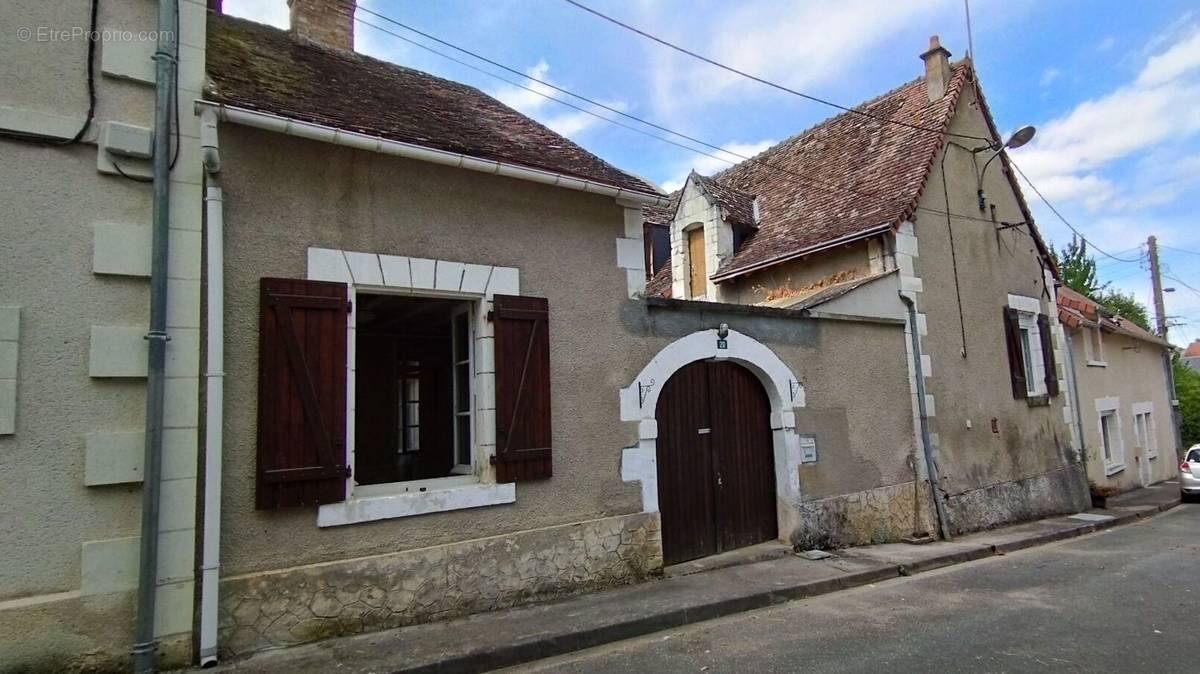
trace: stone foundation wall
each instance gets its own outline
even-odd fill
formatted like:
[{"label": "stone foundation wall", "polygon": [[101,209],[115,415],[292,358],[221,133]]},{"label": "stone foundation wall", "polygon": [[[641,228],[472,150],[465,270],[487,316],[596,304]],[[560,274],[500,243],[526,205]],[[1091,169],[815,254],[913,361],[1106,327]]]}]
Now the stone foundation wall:
[{"label": "stone foundation wall", "polygon": [[660,519],[656,513],[639,513],[389,554],[228,578],[221,582],[219,637],[222,654],[229,656],[332,637],[456,617],[640,580],[662,570]]},{"label": "stone foundation wall", "polygon": [[915,530],[923,532],[936,530],[928,486],[922,482],[916,495],[912,481],[854,493],[803,502],[797,507],[797,523],[791,528],[790,542],[798,549],[835,549],[853,546],[897,541],[913,534]]},{"label": "stone foundation wall", "polygon": [[946,502],[951,533],[956,534],[989,529],[1008,524],[1081,511],[1090,507],[1090,498],[1083,464],[1073,464],[1061,469],[1018,481],[1007,482],[948,496]]}]

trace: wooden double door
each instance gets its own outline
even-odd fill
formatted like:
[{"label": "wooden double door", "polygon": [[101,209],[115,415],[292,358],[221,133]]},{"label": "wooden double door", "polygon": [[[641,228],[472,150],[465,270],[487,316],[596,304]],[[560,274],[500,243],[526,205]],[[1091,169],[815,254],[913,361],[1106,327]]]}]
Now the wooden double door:
[{"label": "wooden double door", "polygon": [[777,522],[773,446],[770,424],[770,404],[762,385],[750,371],[734,363],[721,361],[697,361],[677,371],[664,385],[655,411],[658,424],[657,455],[658,490],[665,564],[673,564],[774,539],[778,536]]}]

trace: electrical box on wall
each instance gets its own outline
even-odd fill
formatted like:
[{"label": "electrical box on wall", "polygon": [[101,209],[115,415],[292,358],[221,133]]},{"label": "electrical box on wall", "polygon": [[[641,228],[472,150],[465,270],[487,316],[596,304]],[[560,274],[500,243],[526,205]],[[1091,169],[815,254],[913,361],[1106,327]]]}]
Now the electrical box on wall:
[{"label": "electrical box on wall", "polygon": [[801,458],[801,463],[813,463],[817,462],[817,446],[815,436],[807,435],[801,435],[799,439]]}]

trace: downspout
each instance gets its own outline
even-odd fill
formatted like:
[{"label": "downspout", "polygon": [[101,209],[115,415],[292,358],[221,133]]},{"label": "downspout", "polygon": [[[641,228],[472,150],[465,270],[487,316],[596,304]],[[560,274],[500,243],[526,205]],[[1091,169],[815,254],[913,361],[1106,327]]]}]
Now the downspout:
[{"label": "downspout", "polygon": [[217,177],[220,167],[216,115],[206,108],[201,114],[201,145],[206,178],[205,204],[206,256],[206,363],[204,487],[201,580],[199,654],[201,667],[217,665],[217,643],[223,432],[223,196]]},{"label": "downspout", "polygon": [[932,453],[932,442],[926,403],[926,394],[915,304],[911,298],[900,291],[899,297],[906,306],[911,337],[918,406],[922,448],[938,521],[939,531],[943,540],[951,540],[951,537],[936,465]]},{"label": "downspout", "polygon": [[1071,398],[1072,406],[1072,413],[1074,417],[1079,454],[1077,458],[1080,463],[1086,462],[1086,442],[1084,432],[1083,421],[1079,397],[1079,392],[1073,350],[1073,341],[1068,327],[1064,325],[1062,331],[1064,338],[1068,376],[1068,392]]},{"label": "downspout", "polygon": [[151,278],[147,382],[146,421],[136,627],[133,651],[135,673],[152,673],[156,667],[155,611],[156,607],[161,463],[162,452],[166,343],[169,338],[166,330],[167,302],[169,203],[173,95],[175,90],[177,65],[175,54],[177,0],[161,0],[158,4],[158,41],[154,59],[156,66],[155,124],[153,142],[153,188]]}]

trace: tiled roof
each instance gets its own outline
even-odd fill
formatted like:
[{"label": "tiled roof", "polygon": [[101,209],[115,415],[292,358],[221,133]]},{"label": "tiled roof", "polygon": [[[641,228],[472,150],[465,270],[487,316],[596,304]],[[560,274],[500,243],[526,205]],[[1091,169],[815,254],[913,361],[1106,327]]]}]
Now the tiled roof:
[{"label": "tiled roof", "polygon": [[1060,321],[1071,328],[1078,328],[1082,326],[1095,327],[1151,343],[1170,348],[1170,344],[1158,336],[1144,329],[1130,320],[1118,317],[1101,305],[1072,289],[1064,286],[1058,289],[1058,304]]},{"label": "tiled roof", "polygon": [[1200,358],[1200,338],[1191,342],[1183,353],[1183,357],[1188,358]]},{"label": "tiled roof", "polygon": [[932,103],[928,101],[924,78],[919,78],[855,108],[873,117],[847,112],[830,119],[712,177],[715,181],[759,198],[759,230],[745,240],[740,250],[714,275],[719,279],[790,256],[823,243],[870,232],[885,224],[897,224],[912,215],[944,135],[873,119],[878,117],[946,130],[960,94],[972,74],[968,61],[956,63],[946,95]]},{"label": "tiled roof", "polygon": [[658,194],[658,190],[646,181],[623,172],[552,131],[475,88],[355,53],[336,50],[291,37],[290,32],[225,15],[210,15],[208,22],[206,62],[208,79],[204,94],[207,100],[384,138],[568,175],[639,192]]},{"label": "tiled roof", "polygon": [[661,267],[646,284],[645,292],[645,296],[650,297],[663,297],[668,298],[672,297],[672,276],[670,263],[668,262]]},{"label": "tiled roof", "polygon": [[753,228],[757,226],[754,214],[754,196],[746,193],[710,178],[695,173],[691,175],[721,210],[725,220],[734,226]]}]

